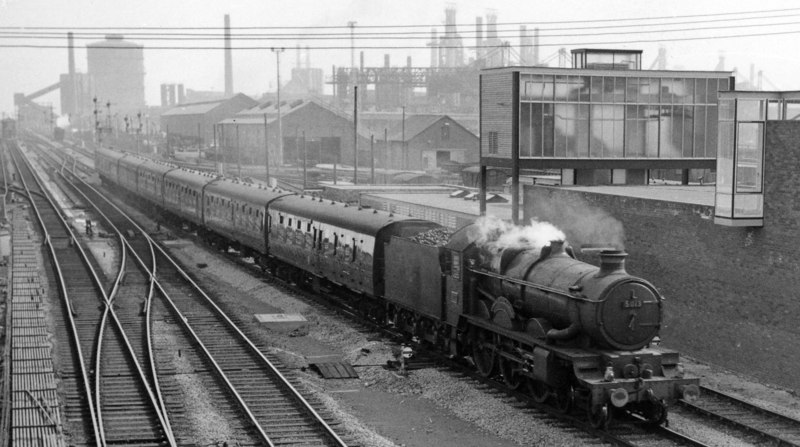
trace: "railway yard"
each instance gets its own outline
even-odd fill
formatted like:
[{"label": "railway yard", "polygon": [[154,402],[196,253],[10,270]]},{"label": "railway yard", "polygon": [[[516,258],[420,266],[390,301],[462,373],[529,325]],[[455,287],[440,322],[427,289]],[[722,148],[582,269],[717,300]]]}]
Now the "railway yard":
[{"label": "railway yard", "polygon": [[[352,446],[675,445],[800,445],[800,401],[793,393],[694,359],[682,359],[687,375],[701,378],[701,398],[693,403],[681,401],[670,409],[669,427],[650,426],[621,415],[599,430],[586,422],[586,411],[563,412],[538,403],[498,377],[486,378],[469,367],[471,360],[443,356],[393,331],[386,331],[316,293],[260,271],[249,258],[218,250],[182,228],[170,226],[116,198],[109,201],[96,176],[52,167],[65,165],[58,150],[45,140],[26,140],[18,151],[15,143],[5,145],[3,177],[7,183],[5,212],[10,226],[11,257],[2,270],[7,278],[5,295],[4,400],[3,436],[14,445],[348,445]],[[302,315],[301,325],[285,326],[259,323],[254,315]],[[350,366],[358,377],[323,379],[320,369],[329,364]],[[403,372],[399,366],[403,346],[415,349]]]}]

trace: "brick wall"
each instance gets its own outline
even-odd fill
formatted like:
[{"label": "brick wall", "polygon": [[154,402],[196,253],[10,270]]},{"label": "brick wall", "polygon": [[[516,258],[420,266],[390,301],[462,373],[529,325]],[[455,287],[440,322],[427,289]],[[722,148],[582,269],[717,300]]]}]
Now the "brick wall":
[{"label": "brick wall", "polygon": [[[533,185],[525,188],[524,217],[550,221],[564,230],[571,243],[578,248],[581,243],[607,242],[608,236],[601,231],[618,220],[624,228],[624,245],[629,254],[627,265],[630,273],[651,281],[665,296],[665,324],[661,332],[665,344],[693,356],[785,386],[800,387],[800,377],[785,372],[795,370],[800,347],[796,341],[800,335],[800,214],[800,147],[800,122],[768,122],[765,167],[765,216],[763,228],[732,228],[713,224],[713,207],[582,192],[564,188],[553,188]],[[593,232],[579,227],[577,215],[589,215],[596,228]],[[597,263],[590,256],[587,261]]]}]

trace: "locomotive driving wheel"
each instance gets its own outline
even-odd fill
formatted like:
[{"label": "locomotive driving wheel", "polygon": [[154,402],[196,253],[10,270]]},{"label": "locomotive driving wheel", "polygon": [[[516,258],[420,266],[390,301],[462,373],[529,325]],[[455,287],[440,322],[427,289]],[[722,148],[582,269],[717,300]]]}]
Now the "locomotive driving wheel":
[{"label": "locomotive driving wheel", "polygon": [[501,356],[499,363],[500,372],[502,375],[506,386],[512,390],[517,390],[522,384],[524,380],[515,370],[516,362],[510,359]]},{"label": "locomotive driving wheel", "polygon": [[539,404],[544,404],[550,396],[550,390],[547,384],[539,380],[529,378],[526,382],[527,389],[530,394],[535,402]]},{"label": "locomotive driving wheel", "polygon": [[556,389],[554,396],[555,402],[555,406],[560,413],[565,414],[570,413],[574,405],[575,396],[573,387],[569,385]]},{"label": "locomotive driving wheel", "polygon": [[472,354],[473,360],[478,371],[483,377],[490,377],[494,372],[495,368],[496,352],[488,334],[483,330],[477,329],[472,341]]}]

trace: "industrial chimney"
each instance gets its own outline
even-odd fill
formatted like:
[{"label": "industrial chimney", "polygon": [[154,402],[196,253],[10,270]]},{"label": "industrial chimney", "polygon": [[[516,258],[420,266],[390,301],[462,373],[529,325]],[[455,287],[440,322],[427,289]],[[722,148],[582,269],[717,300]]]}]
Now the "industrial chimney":
[{"label": "industrial chimney", "polygon": [[225,50],[225,97],[232,97],[233,95],[232,63],[232,49],[231,44],[230,21],[229,15],[225,14],[224,18],[225,38],[224,36]]},{"label": "industrial chimney", "polygon": [[483,22],[482,17],[478,16],[476,19],[475,29],[476,39],[476,60],[481,60],[483,57],[483,53],[482,49],[483,43]]}]

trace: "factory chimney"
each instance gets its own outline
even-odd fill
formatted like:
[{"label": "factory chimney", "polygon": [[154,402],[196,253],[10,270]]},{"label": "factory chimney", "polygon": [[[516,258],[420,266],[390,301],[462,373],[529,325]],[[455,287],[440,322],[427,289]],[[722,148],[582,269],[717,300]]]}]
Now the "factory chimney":
[{"label": "factory chimney", "polygon": [[520,58],[520,65],[531,65],[533,57],[532,58],[533,47],[532,40],[528,34],[526,25],[520,25],[520,48],[519,52]]},{"label": "factory chimney", "polygon": [[497,39],[498,35],[497,34],[497,13],[493,10],[487,11],[487,40]]},{"label": "factory chimney", "polygon": [[225,55],[225,98],[233,96],[232,62],[231,32],[230,31],[230,19],[228,14],[225,14],[224,19],[224,31],[225,35],[224,39],[225,49],[224,51]]},{"label": "factory chimney", "polygon": [[445,47],[444,60],[444,66],[449,67],[455,67],[460,65],[458,48],[460,45],[458,38],[456,27],[456,6],[450,2],[445,9],[446,20],[445,29],[445,35],[442,42]]},{"label": "factory chimney", "polygon": [[438,68],[438,34],[436,29],[432,27],[431,32],[431,39],[430,44],[431,50],[431,57],[430,64],[431,68]]},{"label": "factory chimney", "polygon": [[475,30],[476,38],[476,60],[481,60],[483,57],[483,53],[482,49],[483,43],[483,22],[482,17],[478,16],[476,19],[476,26]]},{"label": "factory chimney", "polygon": [[68,42],[68,72],[71,79],[75,76],[75,68],[74,45],[74,38],[72,32],[67,32]]},{"label": "factory chimney", "polygon": [[539,64],[540,56],[539,52],[540,48],[539,41],[539,27],[534,28],[533,55],[533,65],[538,66]]},{"label": "factory chimney", "polygon": [[74,45],[74,37],[72,32],[67,32],[68,44],[68,73],[67,82],[70,84],[66,86],[61,86],[62,90],[66,88],[66,94],[62,94],[62,98],[68,98],[66,105],[62,104],[62,113],[73,114],[77,113],[81,108],[81,102],[77,96],[75,64]]}]

